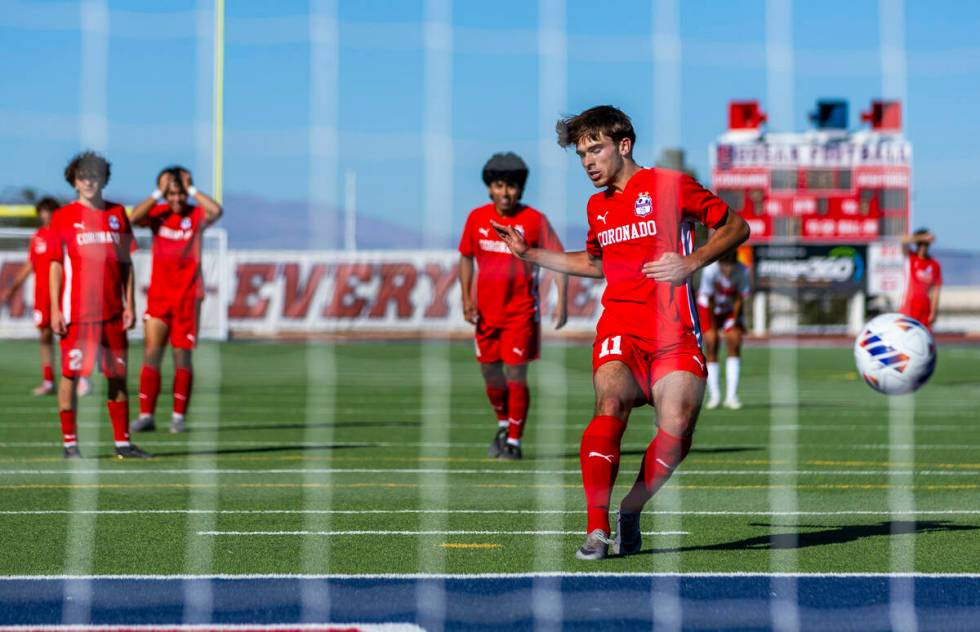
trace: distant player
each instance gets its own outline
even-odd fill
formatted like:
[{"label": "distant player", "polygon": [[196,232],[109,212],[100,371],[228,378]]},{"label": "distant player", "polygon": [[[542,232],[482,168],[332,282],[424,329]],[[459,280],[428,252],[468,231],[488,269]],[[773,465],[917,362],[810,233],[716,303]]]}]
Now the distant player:
[{"label": "distant player", "polygon": [[938,312],[940,291],[943,281],[940,263],[929,255],[930,248],[935,239],[934,235],[926,228],[921,228],[903,240],[908,263],[907,272],[907,287],[900,312],[917,320],[931,330]]},{"label": "distant player", "polygon": [[[595,415],[582,436],[580,458],[587,510],[587,537],[575,556],[589,561],[606,557],[610,544],[620,554],[636,553],[641,547],[640,511],[688,454],[704,392],[705,366],[696,331],[696,308],[689,282],[691,274],[742,243],[750,233],[745,221],[689,176],[672,170],[639,167],[632,156],[636,135],[628,115],[611,106],[598,106],[557,122],[558,140],[561,147],[575,146],[584,169],[594,186],[605,190],[590,197],[587,208],[589,230],[585,251],[562,253],[531,247],[514,227],[496,222],[494,226],[515,255],[522,259],[564,273],[607,279],[593,352]],[[610,540],[609,501],[620,463],[620,444],[632,408],[648,403],[656,406],[658,431],[645,453],[638,477],[620,506],[615,542]],[[715,230],[705,245],[694,251],[692,221],[698,221]]]},{"label": "distant player", "polygon": [[61,336],[61,355],[62,378],[57,392],[66,459],[78,457],[75,388],[79,375],[89,374],[98,361],[108,381],[108,411],[113,430],[116,456],[120,458],[145,458],[151,456],[128,441],[128,396],[126,383],[128,344],[126,331],[134,326],[134,277],[130,254],[136,246],[129,220],[122,206],[102,199],[102,191],[111,176],[110,163],[98,153],[84,152],[74,156],[65,170],[65,178],[77,191],[79,199],[56,211],[50,224],[51,234],[50,288],[51,294],[51,329]]},{"label": "distant player", "polygon": [[[527,165],[514,153],[493,154],[481,173],[492,202],[470,211],[459,245],[462,300],[465,319],[476,327],[475,338],[476,354],[486,386],[486,393],[498,419],[498,429],[488,451],[488,456],[509,460],[522,459],[521,443],[530,402],[527,374],[528,362],[539,358],[540,312],[537,266],[514,258],[491,225],[492,221],[511,227],[534,247],[559,252],[564,248],[544,214],[520,202],[528,175]],[[558,298],[554,326],[559,330],[567,320],[566,303],[567,277],[562,273],[558,277]],[[474,260],[477,268],[476,298],[473,292]]]},{"label": "distant player", "polygon": [[51,329],[50,314],[49,265],[51,248],[49,227],[52,215],[62,204],[52,197],[44,197],[37,202],[35,209],[41,225],[30,240],[28,260],[21,269],[10,286],[0,294],[0,304],[7,303],[33,272],[35,278],[34,285],[33,320],[40,333],[40,351],[42,371],[42,383],[31,391],[36,396],[46,395],[55,393],[53,366],[53,334]]},{"label": "distant player", "polygon": [[745,327],[743,320],[744,306],[751,293],[748,268],[738,261],[736,251],[724,254],[718,261],[704,268],[698,294],[699,319],[703,330],[703,347],[707,362],[707,409],[717,408],[721,402],[719,383],[719,369],[718,356],[719,336],[724,337],[727,351],[726,368],[726,395],[723,406],[730,409],[740,409],[742,405],[737,395],[740,372],[740,353]]},{"label": "distant player", "polygon": [[205,295],[201,267],[202,236],[204,231],[222,216],[222,207],[214,200],[193,186],[191,173],[183,167],[175,166],[163,169],[156,179],[157,187],[150,196],[134,208],[130,219],[136,225],[150,227],[153,233],[153,263],[144,322],[145,348],[140,380],[140,417],[130,426],[133,433],[155,430],[154,414],[161,385],[160,364],[168,339],[173,349],[175,372],[173,384],[173,408],[170,433],[179,433],[185,430],[185,417],[190,403],[193,379],[192,350],[196,347],[201,303]]}]

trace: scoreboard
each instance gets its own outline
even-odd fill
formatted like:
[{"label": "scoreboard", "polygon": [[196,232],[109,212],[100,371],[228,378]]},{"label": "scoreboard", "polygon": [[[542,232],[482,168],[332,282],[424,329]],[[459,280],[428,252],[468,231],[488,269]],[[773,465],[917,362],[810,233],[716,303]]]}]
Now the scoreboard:
[{"label": "scoreboard", "polygon": [[901,132],[901,104],[895,101],[875,101],[861,119],[870,125],[855,132],[847,128],[847,102],[838,100],[821,100],[810,116],[815,128],[801,133],[767,133],[762,127],[766,117],[756,101],[736,101],[729,104],[729,127],[710,148],[712,189],[749,223],[752,231],[750,243],[837,243],[860,244],[900,238],[907,233],[910,214],[911,146]]}]

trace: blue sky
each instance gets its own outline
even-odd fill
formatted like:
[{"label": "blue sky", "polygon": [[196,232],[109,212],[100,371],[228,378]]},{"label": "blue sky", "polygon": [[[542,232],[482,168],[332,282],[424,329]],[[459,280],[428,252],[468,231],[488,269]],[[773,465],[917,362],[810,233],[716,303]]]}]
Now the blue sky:
[{"label": "blue sky", "polygon": [[[105,87],[106,149],[115,166],[110,192],[127,201],[146,195],[159,168],[174,161],[194,168],[201,188],[210,188],[210,1],[169,0],[164,10],[142,2],[108,0],[107,65],[104,80],[97,62],[84,69],[82,10],[76,2],[5,0],[0,20],[0,147],[0,189],[30,186],[67,195],[60,173],[66,160],[84,142],[80,130],[86,77]],[[547,142],[553,118],[599,103],[614,103],[630,113],[639,132],[638,158],[649,165],[664,141],[654,136],[658,116],[651,36],[660,29],[658,1],[602,3],[580,0],[563,2],[566,43],[565,90],[547,103],[565,103],[560,111],[542,112],[538,28],[557,19],[547,2],[508,0],[491,3],[450,1],[452,31],[450,128],[453,142],[450,233],[459,229],[468,210],[486,199],[478,170],[492,151],[519,151],[533,168],[526,200],[573,223],[582,223],[585,199],[592,191],[572,155]],[[425,0],[340,0],[321,4],[338,19],[337,152],[331,163],[338,183],[349,170],[358,173],[358,208],[365,214],[408,227],[424,219]],[[225,192],[294,202],[303,210],[310,188],[312,162],[309,148],[311,68],[307,1],[228,0],[226,17],[225,90]],[[906,2],[904,34],[907,70],[906,133],[914,147],[914,223],[932,225],[944,247],[976,249],[973,232],[961,228],[972,216],[980,120],[975,108],[980,99],[980,2],[948,2],[942,12],[926,2]],[[728,100],[767,97],[766,46],[766,1],[677,1],[681,45],[679,123],[670,129],[700,174],[707,178],[707,146],[725,127]],[[872,98],[882,96],[878,1],[792,2],[793,129],[806,129],[806,116],[818,97],[844,97],[851,102],[851,126]],[[549,208],[538,165],[555,162],[566,169],[563,212]],[[340,204],[344,192],[336,186],[331,196]],[[81,3],[95,12],[104,0]],[[300,209],[291,221],[309,221]]]}]

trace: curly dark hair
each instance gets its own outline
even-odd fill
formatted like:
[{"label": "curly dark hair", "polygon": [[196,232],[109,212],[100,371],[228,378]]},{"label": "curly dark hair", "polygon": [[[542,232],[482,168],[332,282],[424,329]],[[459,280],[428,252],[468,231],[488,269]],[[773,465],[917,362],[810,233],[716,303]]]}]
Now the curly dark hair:
[{"label": "curly dark hair", "polygon": [[70,161],[66,167],[64,173],[65,178],[69,185],[74,187],[79,175],[83,174],[94,175],[101,178],[103,186],[109,182],[111,175],[111,164],[105,157],[100,154],[90,150],[86,150],[75,155]]},{"label": "curly dark hair", "polygon": [[191,173],[188,169],[180,165],[171,165],[161,170],[158,174],[156,181],[158,185],[163,175],[169,173],[173,178],[179,187],[183,188],[183,182],[181,174],[183,172]]},{"label": "curly dark hair", "polygon": [[483,182],[488,186],[495,181],[501,181],[519,186],[522,190],[526,183],[529,172],[527,165],[520,156],[512,152],[496,153],[488,160],[483,168],[482,175]]},{"label": "curly dark hair", "polygon": [[635,145],[636,135],[631,120],[624,112],[613,106],[607,105],[601,105],[586,110],[576,115],[563,118],[556,123],[556,130],[558,137],[558,144],[563,148],[577,145],[580,139],[592,139],[597,140],[604,135],[610,138],[613,142],[618,144],[624,138],[630,139],[631,143]]},{"label": "curly dark hair", "polygon": [[50,196],[45,196],[38,200],[35,205],[35,209],[38,214],[43,211],[53,212],[62,207],[64,205],[57,199]]}]

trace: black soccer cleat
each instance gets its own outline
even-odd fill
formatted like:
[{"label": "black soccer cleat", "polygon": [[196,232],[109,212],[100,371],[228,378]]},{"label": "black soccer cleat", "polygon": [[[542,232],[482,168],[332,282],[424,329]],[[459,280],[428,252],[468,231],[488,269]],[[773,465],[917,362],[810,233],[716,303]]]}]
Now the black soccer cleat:
[{"label": "black soccer cleat", "polygon": [[621,508],[618,513],[617,526],[613,547],[613,553],[623,556],[638,553],[642,545],[642,537],[640,529],[640,513],[624,512]]},{"label": "black soccer cleat", "polygon": [[153,455],[141,449],[133,444],[117,447],[115,449],[115,456],[119,459],[144,459],[153,458]]},{"label": "black soccer cleat", "polygon": [[500,454],[498,458],[501,460],[514,461],[522,459],[522,448],[518,445],[513,445],[509,443],[505,443],[503,451]]},{"label": "black soccer cleat", "polygon": [[81,458],[81,454],[79,448],[76,446],[68,446],[64,448],[63,454],[65,459]]},{"label": "black soccer cleat", "polygon": [[504,450],[508,433],[508,429],[506,426],[502,426],[497,431],[488,449],[487,454],[489,458],[498,458]]}]

